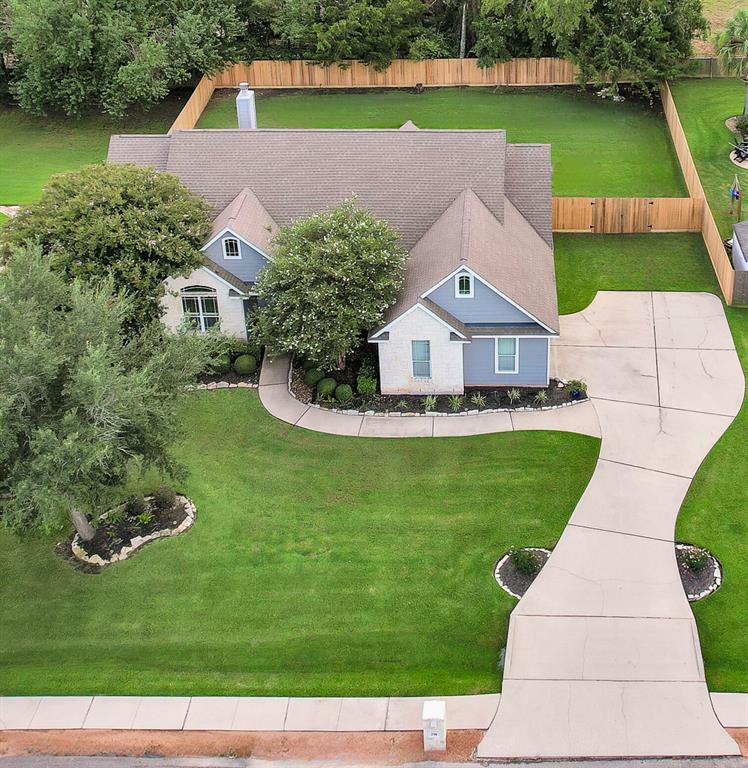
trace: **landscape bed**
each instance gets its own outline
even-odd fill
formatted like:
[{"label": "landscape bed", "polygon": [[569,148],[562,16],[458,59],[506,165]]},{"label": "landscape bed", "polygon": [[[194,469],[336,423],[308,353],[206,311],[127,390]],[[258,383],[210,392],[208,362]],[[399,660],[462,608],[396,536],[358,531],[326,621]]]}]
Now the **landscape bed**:
[{"label": "landscape bed", "polygon": [[[554,88],[484,88],[430,88],[418,95],[411,90],[386,90],[334,92],[264,91],[258,93],[257,104],[258,125],[267,128],[397,128],[410,119],[421,128],[506,129],[509,143],[551,143],[554,170],[552,191],[558,196],[625,196],[673,197],[688,196],[664,118],[659,110],[635,101],[615,103],[574,87]],[[236,128],[235,92],[219,90],[205,110],[197,128]]]}]

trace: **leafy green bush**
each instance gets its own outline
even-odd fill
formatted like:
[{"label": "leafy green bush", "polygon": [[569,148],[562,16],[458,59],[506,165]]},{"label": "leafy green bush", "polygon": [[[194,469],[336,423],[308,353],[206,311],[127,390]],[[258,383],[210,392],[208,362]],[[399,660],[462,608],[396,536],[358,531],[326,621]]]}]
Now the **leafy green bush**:
[{"label": "leafy green bush", "polygon": [[377,381],[375,377],[363,374],[359,374],[356,385],[357,391],[358,394],[363,397],[372,397],[376,394],[377,386]]},{"label": "leafy green bush", "polygon": [[337,386],[335,390],[335,398],[338,402],[342,404],[348,403],[352,400],[353,392],[351,386],[344,383]]},{"label": "leafy green bush", "polygon": [[682,558],[683,565],[689,570],[695,572],[703,570],[710,563],[710,557],[708,552],[702,548],[694,547],[683,551]]},{"label": "leafy green bush", "polygon": [[317,368],[310,368],[304,375],[304,382],[310,387],[315,387],[318,383],[324,379],[324,373]]},{"label": "leafy green bush", "polygon": [[125,500],[124,509],[125,514],[129,517],[137,518],[141,514],[147,509],[147,503],[144,497],[140,495],[131,495]]},{"label": "leafy green bush", "polygon": [[137,518],[138,523],[142,525],[147,525],[153,521],[154,517],[153,513],[150,509],[146,509],[138,515]]},{"label": "leafy green bush", "polygon": [[736,130],[745,138],[748,134],[748,114],[745,114],[738,117],[735,124]]},{"label": "leafy green bush", "polygon": [[335,379],[331,377],[326,377],[319,380],[316,386],[317,388],[317,394],[319,398],[329,397],[333,397],[337,387],[337,383]]},{"label": "leafy green bush", "polygon": [[108,512],[106,520],[113,525],[117,525],[123,521],[125,516],[125,505],[119,505]]},{"label": "leafy green bush", "polygon": [[165,512],[172,510],[176,506],[177,495],[173,488],[166,486],[161,486],[153,492],[153,504],[156,509]]},{"label": "leafy green bush", "polygon": [[534,576],[541,570],[541,562],[540,558],[536,552],[526,549],[514,549],[511,553],[510,560],[515,569],[519,572],[527,576]]},{"label": "leafy green bush", "polygon": [[221,354],[211,360],[210,367],[211,372],[218,374],[228,373],[231,367],[231,362],[229,354]]},{"label": "leafy green bush", "polygon": [[244,376],[251,374],[257,369],[257,361],[255,357],[249,354],[244,354],[236,358],[233,365],[234,370],[237,375]]},{"label": "leafy green bush", "polygon": [[317,363],[309,359],[305,359],[307,360],[304,360],[302,366],[304,369],[306,371],[317,368]]}]

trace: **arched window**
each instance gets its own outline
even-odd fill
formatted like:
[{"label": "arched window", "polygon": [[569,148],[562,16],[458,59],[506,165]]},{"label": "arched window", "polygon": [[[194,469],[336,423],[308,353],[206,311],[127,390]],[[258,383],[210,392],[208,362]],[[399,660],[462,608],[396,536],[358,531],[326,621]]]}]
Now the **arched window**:
[{"label": "arched window", "polygon": [[183,314],[185,321],[196,330],[203,332],[218,324],[220,320],[216,290],[205,286],[189,286],[181,290],[181,295]]},{"label": "arched window", "polygon": [[229,259],[240,259],[241,256],[238,238],[230,237],[225,237],[223,240],[223,248],[224,258]]},{"label": "arched window", "polygon": [[472,276],[467,274],[462,273],[457,275],[455,279],[455,296],[458,298],[469,298],[473,296],[473,283]]}]

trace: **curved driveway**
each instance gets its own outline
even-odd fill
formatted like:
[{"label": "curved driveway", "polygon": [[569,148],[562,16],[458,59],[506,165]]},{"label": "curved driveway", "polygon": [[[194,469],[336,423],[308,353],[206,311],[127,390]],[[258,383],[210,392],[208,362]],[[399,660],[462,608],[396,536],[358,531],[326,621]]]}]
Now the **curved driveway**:
[{"label": "curved driveway", "polygon": [[672,540],[679,507],[701,462],[737,414],[743,401],[744,378],[720,300],[715,295],[696,293],[600,292],[585,311],[561,318],[561,336],[553,347],[554,376],[587,380],[591,402],[559,410],[426,418],[382,417],[330,413],[301,404],[287,393],[288,358],[263,363],[259,397],[270,413],[295,426],[337,434],[384,437],[466,435],[517,429],[559,429],[603,437],[597,467],[547,565],[511,614],[502,692],[497,714],[477,752],[479,758],[714,756],[739,754],[738,747],[716,720],[707,690],[696,625],[680,581]]}]

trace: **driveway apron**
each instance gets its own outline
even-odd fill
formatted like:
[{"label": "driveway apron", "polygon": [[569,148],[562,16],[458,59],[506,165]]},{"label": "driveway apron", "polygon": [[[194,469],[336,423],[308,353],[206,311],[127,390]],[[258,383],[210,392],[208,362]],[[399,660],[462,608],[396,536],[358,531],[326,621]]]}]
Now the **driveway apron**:
[{"label": "driveway apron", "polygon": [[722,306],[716,295],[691,293],[601,292],[585,311],[561,318],[561,335],[552,352],[553,376],[586,379],[603,438],[597,467],[549,561],[511,614],[502,693],[497,714],[477,752],[479,758],[536,758],[702,756],[738,755],[740,751],[714,715],[705,679],[696,624],[680,582],[673,541],[677,513],[698,466],[740,410],[745,382]]}]

